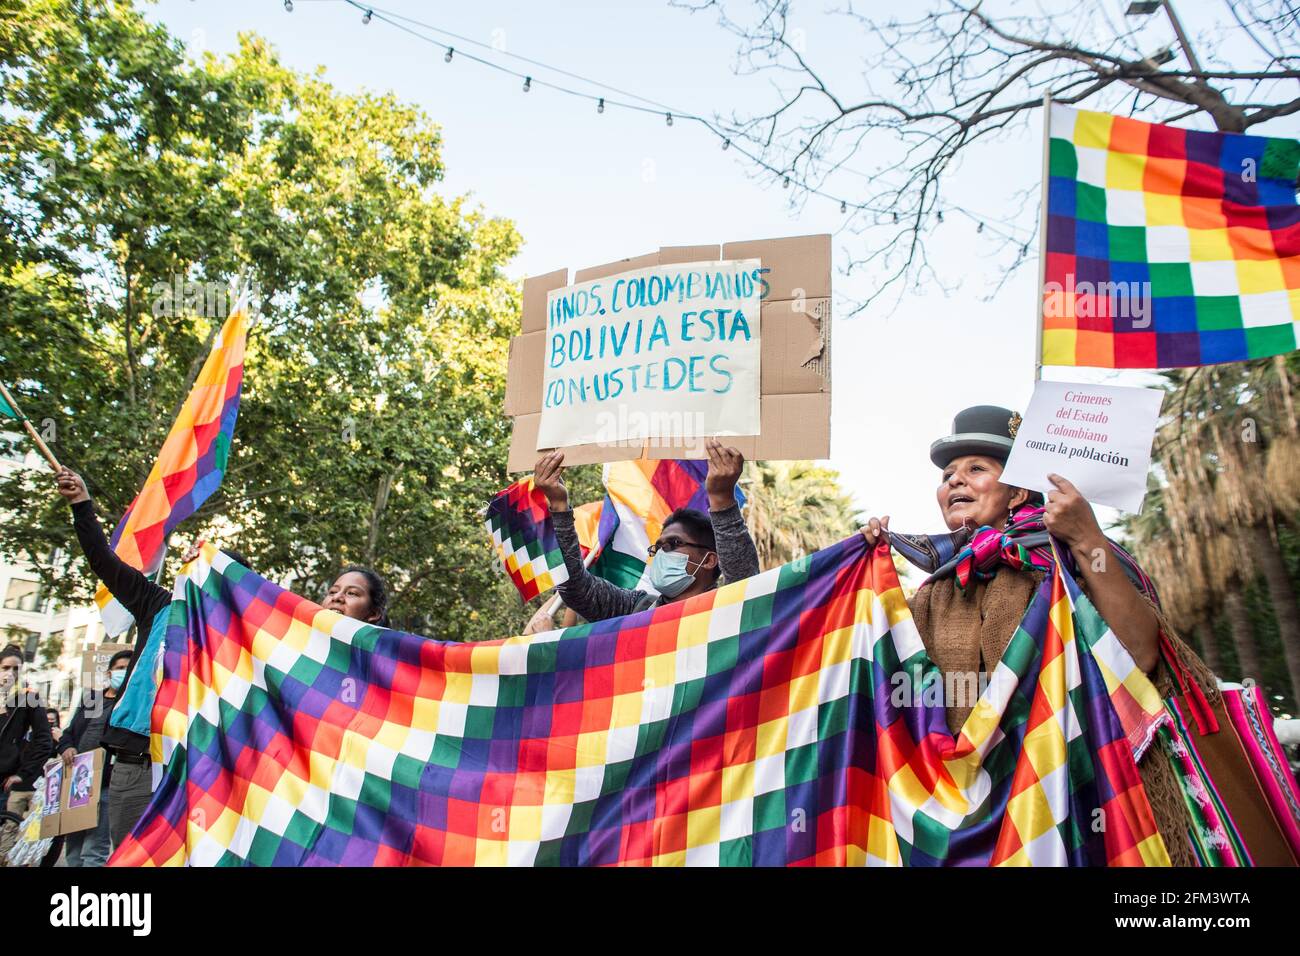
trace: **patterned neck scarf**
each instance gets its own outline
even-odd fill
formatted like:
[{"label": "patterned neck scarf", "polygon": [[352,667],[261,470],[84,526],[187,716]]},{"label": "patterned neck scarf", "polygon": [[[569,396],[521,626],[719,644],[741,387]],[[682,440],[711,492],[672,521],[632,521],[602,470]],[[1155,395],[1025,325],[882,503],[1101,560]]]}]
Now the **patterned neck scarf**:
[{"label": "patterned neck scarf", "polygon": [[994,577],[1002,563],[1019,570],[1036,569],[1049,573],[1053,566],[1053,559],[1043,520],[1043,509],[1038,507],[1023,507],[1013,514],[1007,526],[1002,531],[986,525],[978,528],[956,558],[953,571],[958,590],[965,593],[973,580],[988,580]]},{"label": "patterned neck scarf", "polygon": [[[889,532],[892,546],[913,564],[930,573],[925,584],[953,575],[958,591],[967,592],[971,582],[992,579],[1003,564],[1018,569],[1035,569],[1050,573],[1054,562],[1050,538],[1043,520],[1044,509],[1040,506],[1023,505],[1013,512],[1007,525],[1002,530],[985,525],[972,532],[968,529],[945,535],[911,535]],[[1110,540],[1111,548],[1134,585],[1159,608],[1160,602],[1154,584],[1125,549]],[[1072,553],[1062,546],[1059,550],[1068,566],[1073,564]],[[1072,574],[1078,569],[1070,567]]]},{"label": "patterned neck scarf", "polygon": [[930,573],[926,583],[953,575],[959,591],[966,592],[972,580],[990,580],[1003,563],[1018,569],[1034,568],[1047,572],[1053,567],[1052,552],[1043,520],[1043,508],[1025,505],[1015,511],[1003,530],[984,525],[974,531],[964,528],[948,535],[910,535],[894,532],[889,533],[891,545],[914,565]]}]

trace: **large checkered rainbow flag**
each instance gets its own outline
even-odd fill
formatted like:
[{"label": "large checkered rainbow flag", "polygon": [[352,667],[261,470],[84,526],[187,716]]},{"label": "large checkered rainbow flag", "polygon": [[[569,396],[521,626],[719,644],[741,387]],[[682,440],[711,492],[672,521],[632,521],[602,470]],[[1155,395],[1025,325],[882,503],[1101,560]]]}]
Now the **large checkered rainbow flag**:
[{"label": "large checkered rainbow flag", "polygon": [[[663,522],[676,508],[688,507],[707,512],[709,499],[704,485],[708,465],[702,460],[643,460],[608,463],[603,468],[604,500],[573,509],[583,560],[593,573],[622,587],[650,590],[647,547],[659,537]],[[500,562],[525,601],[566,581],[568,577],[544,496],[533,487],[532,476],[526,476],[493,497],[485,512],[486,525]],[[737,504],[743,507],[746,498],[738,487],[735,492]]]},{"label": "large checkered rainbow flag", "polygon": [[620,618],[535,635],[467,645],[443,642],[350,620],[282,589],[207,546],[177,582],[167,626],[164,675],[151,720],[157,789],[147,811],[110,861],[115,865],[548,865],[1168,864],[1135,763],[1165,718],[1156,692],[1065,572],[1048,575],[964,728],[954,740],[931,690],[940,679],[912,621],[887,545],[870,552],[858,535],[810,556],[696,597]]},{"label": "large checkered rainbow flag", "polygon": [[[152,576],[162,564],[168,534],[209,498],[224,478],[239,407],[249,310],[246,294],[231,310],[139,494],[125,512],[111,538],[111,546],[122,560]],[[130,614],[101,584],[95,596],[107,634],[117,635],[129,630],[133,620]]]},{"label": "large checkered rainbow flag", "polygon": [[1254,359],[1291,352],[1300,340],[1300,210],[1296,197],[1300,142],[1288,139],[1189,130],[1052,104],[1048,116],[1048,169],[1041,358],[1043,364],[1113,368],[1172,368]]}]

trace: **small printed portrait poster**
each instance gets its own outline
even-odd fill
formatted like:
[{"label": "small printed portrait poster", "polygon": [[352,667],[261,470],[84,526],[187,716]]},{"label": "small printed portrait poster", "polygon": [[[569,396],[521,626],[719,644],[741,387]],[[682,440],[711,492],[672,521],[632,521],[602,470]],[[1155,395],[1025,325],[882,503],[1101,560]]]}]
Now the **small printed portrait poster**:
[{"label": "small printed portrait poster", "polygon": [[75,755],[71,771],[71,785],[68,803],[68,808],[73,809],[86,806],[90,803],[91,794],[93,790],[94,770],[94,751]]},{"label": "small printed portrait poster", "polygon": [[57,762],[45,771],[45,790],[42,816],[57,814],[60,809],[60,795],[63,779],[63,766],[62,762]]}]

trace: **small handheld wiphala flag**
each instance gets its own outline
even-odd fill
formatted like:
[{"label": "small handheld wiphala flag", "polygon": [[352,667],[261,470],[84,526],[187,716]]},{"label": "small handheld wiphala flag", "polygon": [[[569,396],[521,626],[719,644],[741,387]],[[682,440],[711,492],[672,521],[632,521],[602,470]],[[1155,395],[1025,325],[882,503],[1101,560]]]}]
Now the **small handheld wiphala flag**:
[{"label": "small handheld wiphala flag", "polygon": [[[515,482],[493,497],[484,512],[486,526],[502,566],[525,602],[566,581],[568,576],[545,496],[535,488],[531,475]],[[617,515],[606,500],[574,509],[575,525],[584,562],[590,564],[613,535]]]},{"label": "small handheld wiphala flag", "polygon": [[1291,139],[1189,130],[1052,104],[1049,110],[1041,361],[1045,365],[1156,369],[1224,363],[1277,355],[1296,349],[1300,324],[1300,210],[1296,196],[1300,143]]},{"label": "small handheld wiphala flag", "polygon": [[942,674],[928,657],[903,595],[887,544],[872,550],[856,535],[810,556],[695,597],[620,618],[492,642],[452,643],[368,625],[291,594],[207,546],[176,583],[166,627],[163,674],[151,720],[157,788],[146,811],[109,863],[117,865],[1169,865],[1135,762],[1167,719],[1154,688],[1060,565],[1046,576],[975,708],[955,738],[946,727]]},{"label": "small handheld wiphala flag", "polygon": [[[150,575],[156,572],[163,560],[167,534],[197,510],[219,486],[225,474],[239,406],[249,311],[247,296],[240,299],[228,316],[139,494],[123,515],[109,542],[120,559]],[[107,634],[123,634],[133,623],[130,613],[101,585],[95,596]]]}]

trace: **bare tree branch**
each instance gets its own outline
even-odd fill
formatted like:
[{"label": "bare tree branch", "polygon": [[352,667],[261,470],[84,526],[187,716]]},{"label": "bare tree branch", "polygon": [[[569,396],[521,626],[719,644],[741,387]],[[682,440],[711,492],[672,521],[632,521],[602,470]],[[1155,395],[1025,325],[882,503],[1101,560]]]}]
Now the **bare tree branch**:
[{"label": "bare tree branch", "polygon": [[756,176],[790,186],[792,206],[818,195],[844,203],[849,272],[867,272],[871,286],[852,312],[865,308],[887,292],[899,295],[921,283],[942,285],[926,257],[925,242],[945,213],[955,212],[980,224],[1007,274],[1025,260],[1032,234],[1026,236],[1023,212],[1035,195],[1022,194],[1019,208],[1000,217],[979,214],[952,200],[945,190],[956,163],[973,147],[1023,129],[1050,89],[1054,102],[1134,115],[1158,122],[1208,116],[1216,129],[1241,132],[1266,121],[1300,112],[1300,95],[1277,95],[1280,84],[1300,80],[1300,58],[1284,52],[1300,48],[1300,18],[1291,0],[1226,0],[1227,16],[1213,21],[1199,4],[1193,12],[1215,40],[1236,32],[1259,62],[1222,62],[1221,43],[1203,40],[1189,63],[1190,41],[1161,17],[1110,19],[1104,3],[1026,15],[992,14],[982,0],[931,0],[930,10],[902,22],[856,11],[851,1],[836,15],[861,32],[863,73],[858,88],[840,78],[843,64],[835,57],[814,58],[799,29],[790,27],[796,0],[669,0],[674,7],[716,15],[719,25],[739,38],[735,71],[742,75],[767,74],[777,101],[763,112],[715,117],[716,128],[753,159]]}]

